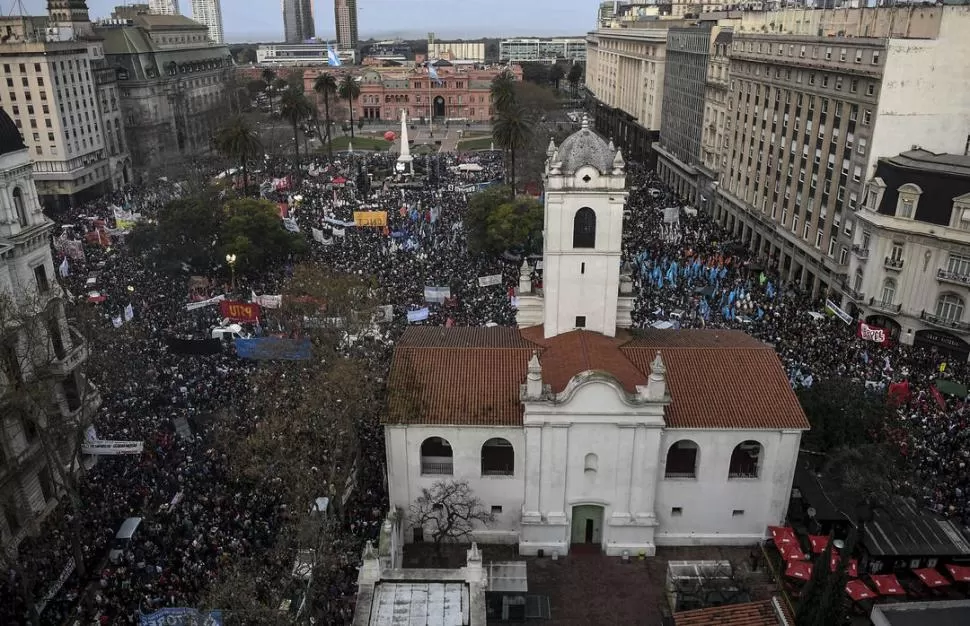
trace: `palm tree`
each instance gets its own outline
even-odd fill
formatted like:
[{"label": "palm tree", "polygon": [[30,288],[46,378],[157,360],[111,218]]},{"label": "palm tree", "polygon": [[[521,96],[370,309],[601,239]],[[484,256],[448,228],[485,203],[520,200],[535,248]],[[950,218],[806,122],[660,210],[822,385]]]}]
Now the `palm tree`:
[{"label": "palm tree", "polygon": [[511,71],[505,70],[500,74],[493,78],[490,89],[494,110],[497,112],[512,105],[516,101],[515,76]]},{"label": "palm tree", "polygon": [[268,97],[271,114],[273,110],[273,85],[276,79],[276,74],[271,68],[264,68],[262,71],[261,76],[266,85],[266,90]]},{"label": "palm tree", "polygon": [[525,146],[533,134],[534,121],[528,110],[523,106],[512,101],[504,107],[498,109],[492,120],[492,134],[495,144],[505,150],[509,156],[510,168],[509,166],[511,188],[514,197],[515,191],[515,152]]},{"label": "palm tree", "polygon": [[231,160],[239,163],[243,173],[244,191],[248,189],[248,177],[247,162],[262,156],[264,152],[262,143],[257,133],[249,123],[241,116],[237,115],[229,119],[226,124],[219,128],[214,136],[214,143],[216,150]]},{"label": "palm tree", "polygon": [[312,106],[304,94],[292,87],[283,92],[280,102],[280,110],[281,118],[288,120],[292,126],[294,134],[294,145],[296,153],[295,162],[299,168],[299,127],[300,123],[308,118],[312,112]]},{"label": "palm tree", "polygon": [[330,102],[333,97],[337,95],[338,91],[338,85],[334,76],[330,73],[324,73],[317,77],[314,84],[314,91],[322,98],[324,105],[328,156],[332,160],[333,156],[332,152],[331,129]]},{"label": "palm tree", "polygon": [[360,95],[361,91],[358,79],[351,74],[347,74],[341,81],[338,88],[339,96],[348,101],[350,112],[350,121],[351,141],[354,137],[354,130],[353,107],[354,102]]}]

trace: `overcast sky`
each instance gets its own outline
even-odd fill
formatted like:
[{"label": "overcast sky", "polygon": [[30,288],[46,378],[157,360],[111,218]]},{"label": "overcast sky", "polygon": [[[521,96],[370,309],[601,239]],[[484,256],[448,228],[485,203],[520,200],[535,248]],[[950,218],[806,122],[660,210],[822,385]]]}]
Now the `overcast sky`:
[{"label": "overcast sky", "polygon": [[[358,0],[360,38],[423,37],[430,31],[435,32],[439,38],[536,35],[581,35],[594,27],[599,0]],[[280,0],[221,0],[225,36],[228,41],[281,41],[283,29]],[[334,35],[332,0],[313,0],[317,36],[331,39]],[[114,6],[125,3],[118,0],[87,0],[92,19],[109,16]],[[41,14],[46,13],[46,0],[21,0],[28,13]],[[16,4],[16,0],[0,0],[0,10],[7,15]],[[191,15],[191,0],[178,0],[183,15]]]}]

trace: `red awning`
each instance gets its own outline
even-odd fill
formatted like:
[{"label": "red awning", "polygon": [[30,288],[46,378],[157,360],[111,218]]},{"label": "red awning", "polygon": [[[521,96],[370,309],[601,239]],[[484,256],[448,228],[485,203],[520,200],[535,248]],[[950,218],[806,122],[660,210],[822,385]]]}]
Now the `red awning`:
[{"label": "red awning", "polygon": [[875,598],[879,596],[869,588],[860,580],[851,580],[846,583],[845,588],[846,592],[852,600],[857,602],[862,600]]},{"label": "red awning", "polygon": [[801,547],[796,543],[783,543],[778,548],[784,560],[789,561],[804,561],[808,558],[801,549]]},{"label": "red awning", "polygon": [[952,564],[947,564],[946,567],[954,581],[959,582],[965,582],[970,583],[970,566],[963,566]]},{"label": "red awning", "polygon": [[912,569],[913,573],[927,586],[933,588],[951,585],[950,581],[945,578],[939,571],[933,568],[923,568],[919,569]]},{"label": "red awning", "polygon": [[812,553],[819,554],[823,552],[828,544],[829,540],[829,536],[812,535],[808,535]]},{"label": "red awning", "polygon": [[812,570],[812,564],[805,561],[790,561],[786,570],[785,575],[800,580],[808,580],[811,578]]},{"label": "red awning", "polygon": [[[845,571],[849,577],[856,578],[858,577],[858,563],[857,559],[850,559]],[[835,572],[837,568],[841,558],[840,554],[835,550],[833,549],[831,553],[830,562],[830,567],[831,571]]]},{"label": "red awning", "polygon": [[871,575],[870,577],[878,593],[885,596],[894,595],[906,595],[906,594],[895,575],[891,574],[886,574],[882,575]]}]

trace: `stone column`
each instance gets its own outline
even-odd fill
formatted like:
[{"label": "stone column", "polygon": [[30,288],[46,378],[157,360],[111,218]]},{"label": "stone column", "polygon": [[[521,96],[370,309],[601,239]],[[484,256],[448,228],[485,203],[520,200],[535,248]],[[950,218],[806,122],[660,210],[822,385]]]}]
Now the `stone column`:
[{"label": "stone column", "polygon": [[548,501],[543,497],[543,504],[547,514],[548,521],[552,523],[565,523],[567,512],[566,498],[567,476],[568,442],[570,424],[566,423],[553,424],[546,431],[549,440],[548,453],[548,464],[546,468],[549,474],[543,473],[548,487],[547,493]]},{"label": "stone column", "polygon": [[525,439],[526,443],[525,458],[525,501],[523,515],[523,522],[541,522],[540,496],[541,484],[542,444],[542,426],[529,424],[525,426]]},{"label": "stone column", "polygon": [[637,518],[655,518],[655,505],[657,485],[659,479],[660,456],[663,452],[660,447],[662,431],[658,428],[639,427],[636,435],[642,434],[642,450],[641,465],[637,466],[639,470],[638,483],[640,487],[640,500],[639,505],[634,512]]},{"label": "stone column", "polygon": [[612,518],[630,519],[631,515],[632,492],[634,487],[634,476],[639,474],[635,460],[637,448],[636,436],[639,430],[635,424],[620,424],[619,429],[619,448],[617,452],[616,491],[617,496],[613,506]]}]

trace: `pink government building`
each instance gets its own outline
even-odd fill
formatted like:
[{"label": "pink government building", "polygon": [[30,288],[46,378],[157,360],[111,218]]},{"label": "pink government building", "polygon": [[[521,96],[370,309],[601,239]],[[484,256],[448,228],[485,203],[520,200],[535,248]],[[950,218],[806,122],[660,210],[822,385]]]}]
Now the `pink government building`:
[{"label": "pink government building", "polygon": [[[354,119],[399,121],[401,109],[406,110],[409,118],[420,124],[433,114],[435,122],[488,122],[491,116],[490,88],[492,80],[507,67],[474,68],[457,66],[437,67],[440,84],[430,79],[425,68],[408,68],[404,67],[355,69],[361,80],[361,95],[354,103]],[[316,68],[304,70],[305,93],[312,95],[314,81],[318,75],[330,71],[338,74],[338,81],[343,77],[344,69]],[[521,66],[511,66],[517,79],[522,80]]]}]

